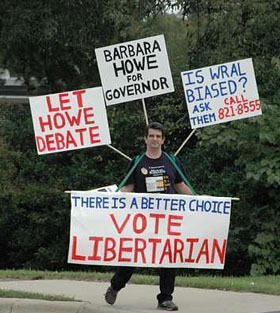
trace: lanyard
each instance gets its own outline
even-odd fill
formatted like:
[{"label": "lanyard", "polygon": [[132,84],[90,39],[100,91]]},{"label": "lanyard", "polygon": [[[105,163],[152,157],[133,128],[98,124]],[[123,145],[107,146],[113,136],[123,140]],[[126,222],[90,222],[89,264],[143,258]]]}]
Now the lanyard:
[{"label": "lanyard", "polygon": [[[197,194],[196,192],[179,167],[176,163],[176,157],[173,155],[169,155],[165,152],[163,152],[167,157],[173,165],[178,172],[185,183],[190,189],[194,195],[198,195]],[[122,188],[133,172],[137,166],[143,158],[145,154],[146,153],[142,153],[142,154],[137,156],[135,159],[135,163],[122,181],[118,187],[116,191],[118,191]]]},{"label": "lanyard", "polygon": [[133,166],[125,177],[120,184],[117,189],[116,192],[120,190],[124,185],[135,169],[140,162],[143,158],[145,154],[146,153],[142,153],[142,154],[137,156],[135,160],[135,162]]}]

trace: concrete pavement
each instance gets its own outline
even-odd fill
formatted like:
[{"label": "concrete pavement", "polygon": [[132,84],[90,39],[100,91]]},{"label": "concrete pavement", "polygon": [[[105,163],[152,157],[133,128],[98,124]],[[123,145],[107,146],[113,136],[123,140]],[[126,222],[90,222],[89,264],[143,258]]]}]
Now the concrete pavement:
[{"label": "concrete pavement", "polygon": [[[5,281],[0,279],[0,288],[43,293],[45,294],[71,296],[83,302],[66,302],[19,299],[0,299],[0,313],[73,313],[145,313],[152,313],[159,312],[156,307],[156,301],[155,297],[158,292],[158,286],[136,285],[130,284],[123,290],[119,294],[115,305],[111,306],[105,303],[104,298],[104,294],[109,284],[108,283],[79,281],[59,280]],[[246,293],[188,288],[176,287],[174,295],[174,301],[179,307],[179,312],[186,313],[280,313],[280,296],[271,296],[262,294]]]}]

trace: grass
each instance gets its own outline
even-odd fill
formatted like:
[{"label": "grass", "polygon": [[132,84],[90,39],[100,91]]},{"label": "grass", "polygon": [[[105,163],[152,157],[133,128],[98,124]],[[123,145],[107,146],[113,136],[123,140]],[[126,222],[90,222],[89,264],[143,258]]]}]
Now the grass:
[{"label": "grass", "polygon": [[[176,286],[222,290],[228,290],[242,292],[246,292],[261,293],[273,295],[280,295],[280,275],[276,276],[265,276],[253,277],[249,276],[243,277],[231,277],[209,276],[201,276],[197,277],[187,276],[178,276],[176,279]],[[112,276],[112,273],[96,272],[81,272],[77,271],[73,272],[58,272],[44,271],[22,270],[0,270],[0,279],[14,279],[12,280],[21,279],[29,280],[46,279],[64,279],[71,280],[94,281],[105,281],[109,282]],[[135,274],[130,281],[130,283],[139,284],[149,284],[154,285],[158,284],[158,276],[143,275]],[[44,298],[39,298],[40,294],[26,293],[22,293],[22,297],[27,298],[38,296],[34,299],[42,299]],[[60,297],[56,297],[56,301],[74,301],[74,298]],[[45,300],[52,300],[50,295],[43,295]],[[2,294],[0,289],[0,297],[7,297]],[[15,297],[20,297],[18,296],[12,296]]]},{"label": "grass", "polygon": [[43,300],[52,301],[79,301],[77,300],[76,300],[72,297],[59,296],[55,295],[43,294],[31,292],[27,292],[5,289],[0,289],[0,298],[18,298]]}]

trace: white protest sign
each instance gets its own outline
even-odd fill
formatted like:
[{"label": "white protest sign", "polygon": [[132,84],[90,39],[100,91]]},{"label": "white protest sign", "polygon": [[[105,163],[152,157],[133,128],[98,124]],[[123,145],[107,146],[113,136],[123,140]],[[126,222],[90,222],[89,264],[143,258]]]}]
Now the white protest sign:
[{"label": "white protest sign", "polygon": [[261,115],[261,108],[253,66],[252,58],[237,61],[203,68],[184,72],[181,73],[183,84],[192,129],[221,123]]},{"label": "white protest sign", "polygon": [[106,110],[104,99],[101,86],[97,88],[93,88],[40,96],[32,97],[29,98],[33,122],[36,143],[38,154],[44,154],[78,149],[110,144],[111,142],[109,129]]},{"label": "white protest sign", "polygon": [[68,262],[85,265],[133,266],[140,267],[172,267],[218,269],[224,269],[227,240],[230,220],[231,204],[231,198],[198,196],[155,194],[121,193],[71,191],[71,198],[72,206]]},{"label": "white protest sign", "polygon": [[168,59],[164,35],[156,36],[95,49],[96,56],[102,84],[104,92],[106,104],[111,105],[115,104],[167,93],[174,91],[173,82]]}]

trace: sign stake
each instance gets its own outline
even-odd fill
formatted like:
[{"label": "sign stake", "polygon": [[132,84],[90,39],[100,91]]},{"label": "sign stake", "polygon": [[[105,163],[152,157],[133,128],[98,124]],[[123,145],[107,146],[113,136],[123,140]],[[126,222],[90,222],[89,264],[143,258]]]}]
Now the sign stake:
[{"label": "sign stake", "polygon": [[188,136],[178,149],[175,153],[174,155],[176,156],[181,150],[183,147],[189,140],[192,136],[196,130],[197,129],[193,129],[189,136]]},{"label": "sign stake", "polygon": [[148,125],[149,124],[147,112],[146,107],[145,100],[146,99],[142,98],[143,109],[145,117],[146,125]]},{"label": "sign stake", "polygon": [[106,145],[109,147],[113,150],[121,155],[130,161],[132,160],[132,159],[122,152],[116,148],[110,145]]}]

